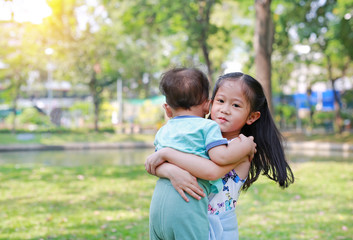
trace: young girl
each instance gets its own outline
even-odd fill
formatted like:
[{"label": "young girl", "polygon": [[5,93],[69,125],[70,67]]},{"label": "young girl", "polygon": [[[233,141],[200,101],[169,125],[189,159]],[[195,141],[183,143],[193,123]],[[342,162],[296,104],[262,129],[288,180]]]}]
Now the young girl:
[{"label": "young girl", "polygon": [[[240,133],[249,136],[254,136],[254,140],[257,145],[257,151],[251,162],[246,160],[222,177],[223,190],[217,194],[212,193],[208,195],[209,235],[209,239],[238,239],[238,233],[235,207],[241,189],[246,190],[257,180],[260,174],[265,175],[276,182],[283,188],[294,182],[294,176],[285,158],[282,142],[282,137],[271,116],[263,90],[259,82],[250,76],[237,72],[223,75],[219,78],[213,91],[211,113],[211,119],[219,124],[223,135],[230,141],[238,137]],[[184,191],[195,197],[202,194],[201,189],[194,183],[194,179],[189,174],[199,178],[206,179],[221,177],[219,173],[226,170],[211,161],[207,161],[195,155],[182,153],[172,149],[166,148],[148,157],[146,161],[146,170],[150,172],[156,171],[157,176],[169,178],[177,191],[186,199]],[[189,172],[179,169],[175,165],[179,166]],[[169,162],[160,165],[164,160]],[[213,170],[216,174],[212,175]]]}]

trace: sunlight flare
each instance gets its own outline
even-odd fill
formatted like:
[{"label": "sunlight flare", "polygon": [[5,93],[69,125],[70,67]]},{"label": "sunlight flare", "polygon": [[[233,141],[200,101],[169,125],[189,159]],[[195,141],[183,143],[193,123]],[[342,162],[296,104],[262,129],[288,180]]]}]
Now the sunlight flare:
[{"label": "sunlight flare", "polygon": [[8,1],[0,0],[0,21],[8,21],[12,20],[12,16],[14,21],[19,22],[30,22],[34,24],[38,24],[42,23],[43,18],[50,16],[52,12],[51,8],[47,4],[45,0],[18,0]]}]

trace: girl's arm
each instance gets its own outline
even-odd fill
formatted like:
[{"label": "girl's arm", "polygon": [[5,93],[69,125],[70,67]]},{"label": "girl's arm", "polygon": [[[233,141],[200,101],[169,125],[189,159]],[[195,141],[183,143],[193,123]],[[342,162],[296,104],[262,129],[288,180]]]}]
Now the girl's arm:
[{"label": "girl's arm", "polygon": [[209,160],[193,154],[184,153],[171,148],[164,148],[160,150],[147,157],[147,159],[145,163],[145,167],[148,172],[154,175],[161,176],[157,173],[156,175],[156,168],[164,162],[166,161],[176,165],[187,171],[192,175],[198,178],[209,180],[216,180],[224,175],[236,167],[236,166],[245,161],[248,161],[248,156],[235,163],[230,164],[222,166],[220,166],[213,162]]},{"label": "girl's arm", "polygon": [[204,193],[202,188],[199,185],[197,181],[196,177],[193,176],[188,172],[182,169],[175,165],[169,163],[165,163],[156,168],[156,175],[163,178],[169,178],[173,186],[176,190],[186,202],[190,202],[188,198],[185,194],[185,192],[189,194],[192,197],[198,200],[202,199],[201,198],[201,197],[205,197],[205,193]]}]

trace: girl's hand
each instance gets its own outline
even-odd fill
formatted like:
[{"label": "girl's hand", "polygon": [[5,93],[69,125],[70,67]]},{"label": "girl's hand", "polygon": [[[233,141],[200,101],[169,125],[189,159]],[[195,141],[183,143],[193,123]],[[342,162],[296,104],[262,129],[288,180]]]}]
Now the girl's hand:
[{"label": "girl's hand", "polygon": [[239,138],[241,142],[245,142],[249,144],[250,147],[251,145],[250,151],[248,155],[249,156],[249,160],[251,163],[251,161],[254,157],[254,156],[256,153],[257,152],[256,147],[257,146],[255,142],[254,141],[254,137],[252,136],[246,137],[245,135],[241,134],[240,133]]},{"label": "girl's hand", "polygon": [[163,149],[160,150],[148,156],[145,162],[145,168],[147,172],[153,175],[156,175],[156,168],[163,163],[167,161],[162,157],[162,153]]},{"label": "girl's hand", "polygon": [[185,192],[189,194],[192,197],[200,201],[201,197],[205,197],[205,193],[204,193],[202,188],[199,185],[197,181],[196,177],[193,176],[188,172],[174,165],[172,165],[176,167],[173,170],[173,174],[169,174],[169,178],[173,186],[176,190],[186,202],[190,202],[185,193]]}]

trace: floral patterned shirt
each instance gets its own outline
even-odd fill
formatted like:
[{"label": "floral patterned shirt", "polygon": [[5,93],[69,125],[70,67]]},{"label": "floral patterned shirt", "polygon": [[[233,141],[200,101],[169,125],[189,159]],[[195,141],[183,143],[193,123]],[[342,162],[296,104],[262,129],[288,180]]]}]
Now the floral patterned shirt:
[{"label": "floral patterned shirt", "polygon": [[239,196],[240,195],[240,191],[246,179],[241,179],[236,173],[234,169],[228,173],[222,178],[223,188],[220,192],[216,193],[211,193],[208,197],[209,201],[208,208],[208,214],[214,214],[216,215],[222,212],[234,210]]}]

